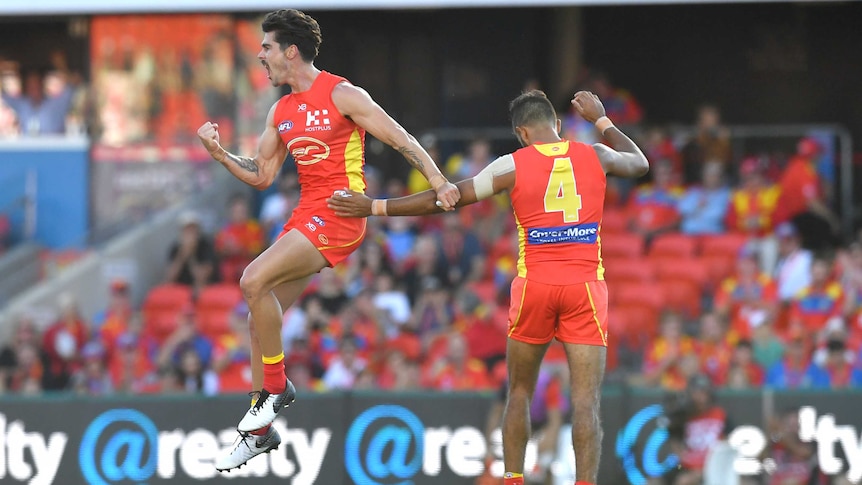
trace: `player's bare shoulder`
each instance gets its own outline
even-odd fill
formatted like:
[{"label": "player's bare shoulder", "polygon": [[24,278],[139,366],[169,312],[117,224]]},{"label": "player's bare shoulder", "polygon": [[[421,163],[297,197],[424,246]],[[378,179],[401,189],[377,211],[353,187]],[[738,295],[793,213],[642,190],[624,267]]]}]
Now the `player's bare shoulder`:
[{"label": "player's bare shoulder", "polygon": [[368,92],[362,88],[351,83],[345,80],[334,86],[331,93],[331,100],[340,113],[344,116],[349,118],[353,114],[365,111],[370,106],[375,103]]}]

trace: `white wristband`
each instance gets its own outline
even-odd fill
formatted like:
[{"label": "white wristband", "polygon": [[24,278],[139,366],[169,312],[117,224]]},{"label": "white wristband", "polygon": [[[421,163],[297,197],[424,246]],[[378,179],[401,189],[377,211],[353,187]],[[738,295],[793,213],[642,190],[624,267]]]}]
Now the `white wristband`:
[{"label": "white wristband", "polygon": [[608,129],[614,126],[613,122],[606,116],[604,116],[595,121],[595,125],[598,130],[603,134]]},{"label": "white wristband", "polygon": [[373,199],[371,209],[372,215],[377,216],[387,216],[387,209],[388,201],[384,199]]}]

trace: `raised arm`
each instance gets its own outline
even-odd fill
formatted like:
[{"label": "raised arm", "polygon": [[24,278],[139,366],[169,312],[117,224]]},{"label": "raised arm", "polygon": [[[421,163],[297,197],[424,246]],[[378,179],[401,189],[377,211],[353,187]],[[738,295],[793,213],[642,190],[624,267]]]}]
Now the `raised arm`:
[{"label": "raised arm", "polygon": [[[342,217],[366,217],[371,215],[394,216],[427,215],[442,212],[435,191],[429,190],[401,198],[379,200],[373,200],[362,194],[347,190],[342,190],[334,194],[327,201],[329,207]],[[469,205],[492,196],[505,190],[510,190],[515,184],[514,161],[511,155],[505,155],[495,160],[474,177],[458,182],[456,186],[461,196],[455,207]]]},{"label": "raised arm", "polygon": [[582,117],[595,125],[602,133],[605,139],[610,143],[611,147],[598,143],[593,146],[606,173],[624,177],[639,177],[645,175],[649,170],[649,162],[637,145],[626,135],[616,128],[605,114],[605,110],[600,100],[595,94],[581,90],[574,97],[571,102]]},{"label": "raised arm", "polygon": [[441,201],[443,210],[452,210],[460,197],[457,187],[447,180],[428,153],[423,149],[414,136],[409,133],[380,107],[365,90],[347,83],[341,83],[332,90],[332,100],[335,105],[344,116],[348,117],[376,138],[397,150],[406,158],[409,164],[421,172],[429,182],[437,195],[437,200]]},{"label": "raised arm", "polygon": [[267,115],[265,130],[259,139],[256,156],[252,158],[238,155],[229,152],[222,147],[219,142],[218,125],[215,123],[207,122],[199,128],[198,135],[202,143],[213,158],[227,168],[230,173],[243,182],[259,190],[264,190],[272,184],[278,173],[286,157],[286,147],[281,140],[274,122],[274,113],[277,104],[274,104]]}]

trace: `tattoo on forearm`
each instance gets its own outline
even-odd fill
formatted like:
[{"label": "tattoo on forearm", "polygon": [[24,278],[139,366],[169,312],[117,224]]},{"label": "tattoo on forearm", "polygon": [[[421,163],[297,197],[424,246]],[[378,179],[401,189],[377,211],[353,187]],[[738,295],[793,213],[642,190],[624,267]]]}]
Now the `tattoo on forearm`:
[{"label": "tattoo on forearm", "polygon": [[231,160],[237,165],[247,171],[255,174],[259,174],[259,168],[257,164],[254,159],[248,157],[244,157],[232,154],[227,151],[225,157]]},{"label": "tattoo on forearm", "polygon": [[420,171],[424,173],[424,163],[415,151],[406,146],[398,148],[398,150],[408,161],[413,167]]}]

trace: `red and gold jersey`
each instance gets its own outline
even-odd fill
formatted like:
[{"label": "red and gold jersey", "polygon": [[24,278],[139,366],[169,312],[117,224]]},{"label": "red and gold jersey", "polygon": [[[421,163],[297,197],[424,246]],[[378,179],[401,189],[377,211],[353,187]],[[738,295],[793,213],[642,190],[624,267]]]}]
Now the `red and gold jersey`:
[{"label": "red and gold jersey", "polygon": [[519,242],[518,276],[531,280],[554,285],[568,285],[604,279],[604,269],[602,265],[600,232],[607,179],[594,149],[590,145],[569,141],[532,145],[514,152],[515,183],[510,195],[518,230]]},{"label": "red and gold jersey", "polygon": [[325,200],[335,191],[346,187],[364,194],[365,186],[364,172],[365,130],[340,114],[331,98],[333,87],[348,80],[322,70],[308,91],[287,94],[279,100],[274,113],[274,122],[281,138],[296,164],[301,192],[299,207],[325,205]]}]

